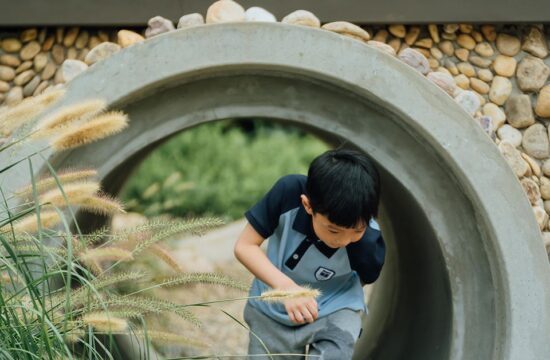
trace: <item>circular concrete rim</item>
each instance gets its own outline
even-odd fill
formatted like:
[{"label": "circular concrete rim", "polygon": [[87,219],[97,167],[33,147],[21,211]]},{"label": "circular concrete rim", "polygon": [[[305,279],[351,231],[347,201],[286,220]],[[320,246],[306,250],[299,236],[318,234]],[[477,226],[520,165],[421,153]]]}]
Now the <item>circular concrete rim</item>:
[{"label": "circular concrete rim", "polygon": [[[378,114],[377,122],[368,125],[389,126],[401,136],[409,135],[406,152],[417,152],[432,161],[433,175],[442,176],[439,182],[426,178],[416,178],[415,170],[431,171],[427,164],[406,164],[399,161],[402,153],[377,151],[386,144],[367,143],[356,135],[362,131],[361,124],[349,124],[342,118],[332,124],[301,114],[272,114],[274,118],[289,119],[347,139],[367,152],[384,170],[401,169],[399,180],[425,214],[440,246],[451,290],[452,304],[452,336],[448,358],[459,359],[481,352],[491,358],[508,359],[537,359],[550,357],[550,349],[545,337],[549,329],[549,269],[534,217],[526,216],[531,210],[517,180],[490,140],[452,100],[418,73],[392,57],[356,41],[322,30],[276,23],[234,23],[210,25],[167,33],[128,48],[97,64],[71,82],[67,96],[56,108],[92,97],[102,96],[112,108],[138,109],[140,103],[154,104],[155,99],[171,89],[205,79],[214,79],[233,74],[238,78],[253,74],[261,76],[304,78],[320,88],[327,86],[371,108],[371,115]],[[177,126],[165,119],[165,129],[159,126],[156,133],[135,133],[130,138],[131,129],[95,144],[58,155],[45,151],[44,156],[59,166],[70,163],[69,159],[90,159],[89,154],[99,154],[96,165],[102,177],[108,176],[114,169],[148,143],[158,141],[176,131],[204,122],[235,116],[267,116],[269,108],[257,109],[240,104],[218,113],[214,111],[203,119],[192,118]],[[467,287],[476,280],[460,276],[468,269],[460,269],[460,262],[469,260],[456,258],[456,243],[461,241],[472,247],[479,246],[487,263],[490,291]],[[495,297],[488,301],[494,323],[486,324],[493,332],[488,339],[475,340],[482,335],[469,325],[474,319],[472,305],[484,296]],[[18,179],[23,178],[27,168],[17,167],[19,175],[6,180],[8,187],[20,185]],[[438,203],[433,200],[441,188],[448,192],[449,201]],[[396,231],[389,221],[382,230]],[[44,165],[37,159],[35,168],[43,171]],[[32,152],[33,148],[28,147],[22,151]],[[426,189],[432,185],[441,187]]]}]

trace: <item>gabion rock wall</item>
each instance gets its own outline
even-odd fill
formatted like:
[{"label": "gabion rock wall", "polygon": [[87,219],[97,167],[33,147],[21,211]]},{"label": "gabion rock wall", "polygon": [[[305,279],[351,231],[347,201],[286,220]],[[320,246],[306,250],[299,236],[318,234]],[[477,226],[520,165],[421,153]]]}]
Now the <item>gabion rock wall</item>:
[{"label": "gabion rock wall", "polygon": [[[349,37],[397,57],[417,70],[459,103],[472,117],[472,126],[480,126],[493,140],[521,183],[530,202],[548,251],[550,247],[550,139],[548,125],[550,118],[550,95],[547,29],[540,25],[474,25],[470,24],[388,25],[356,25],[343,21],[322,24],[314,14],[305,10],[298,10],[279,20],[284,23],[318,28],[322,31],[330,31]],[[132,30],[63,28],[32,28],[0,32],[0,105],[8,106],[71,80],[97,62],[124,48],[166,32],[213,23],[248,21],[278,21],[269,11],[256,7],[245,9],[232,0],[214,2],[203,14],[184,14],[176,25],[160,16],[150,18],[147,29]],[[2,131],[0,135],[7,138],[10,134]]]}]

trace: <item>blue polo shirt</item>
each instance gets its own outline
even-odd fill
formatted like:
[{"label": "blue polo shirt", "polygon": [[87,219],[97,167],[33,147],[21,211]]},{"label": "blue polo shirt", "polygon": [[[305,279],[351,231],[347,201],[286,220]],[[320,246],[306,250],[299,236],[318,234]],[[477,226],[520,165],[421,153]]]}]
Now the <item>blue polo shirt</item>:
[{"label": "blue polo shirt", "polygon": [[[267,256],[276,267],[299,285],[308,285],[321,291],[321,296],[317,298],[318,308],[318,316],[322,317],[342,308],[367,311],[360,279],[366,283],[373,283],[379,276],[385,257],[385,245],[379,227],[375,220],[371,219],[363,237],[358,241],[341,248],[331,248],[319,240],[313,229],[311,217],[302,205],[300,194],[308,195],[305,188],[307,175],[292,174],[281,177],[263,198],[245,213],[245,217],[251,225],[263,238],[268,239]],[[282,303],[267,302],[256,299],[248,299],[250,304],[271,318],[285,325],[294,326],[298,325],[291,322]],[[270,289],[265,283],[255,277],[249,292],[249,296],[257,296]]]}]

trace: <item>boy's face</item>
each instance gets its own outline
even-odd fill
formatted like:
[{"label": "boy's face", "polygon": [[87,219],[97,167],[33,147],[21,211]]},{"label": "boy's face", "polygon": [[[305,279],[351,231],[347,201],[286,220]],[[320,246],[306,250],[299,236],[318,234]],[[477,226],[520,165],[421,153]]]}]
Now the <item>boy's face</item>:
[{"label": "boy's face", "polygon": [[319,213],[314,214],[309,202],[309,200],[306,195],[302,194],[301,196],[302,202],[307,213],[312,216],[312,223],[315,234],[328,246],[332,248],[337,248],[344,247],[350,243],[355,242],[360,240],[364,234],[366,229],[366,224],[364,223],[356,225],[354,228],[346,228],[335,224],[329,221],[327,217]]}]

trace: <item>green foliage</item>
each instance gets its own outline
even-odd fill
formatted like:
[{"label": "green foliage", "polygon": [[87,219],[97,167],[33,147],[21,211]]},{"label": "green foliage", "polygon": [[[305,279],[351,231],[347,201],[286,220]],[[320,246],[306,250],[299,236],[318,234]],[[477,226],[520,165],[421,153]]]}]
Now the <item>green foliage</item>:
[{"label": "green foliage", "polygon": [[218,122],[200,126],[184,132],[168,141],[151,154],[140,166],[130,178],[120,197],[129,205],[129,209],[151,215],[166,213],[176,216],[218,216],[230,220],[237,219],[267,191],[280,176],[292,173],[306,174],[309,164],[313,158],[328,149],[327,145],[316,138],[290,127],[274,126],[256,122],[255,131],[249,135],[240,127],[224,122]]}]

